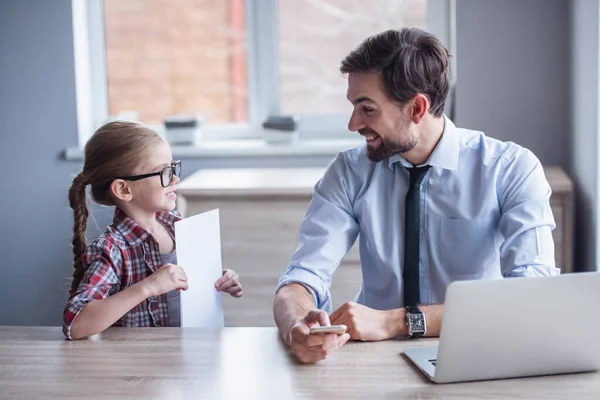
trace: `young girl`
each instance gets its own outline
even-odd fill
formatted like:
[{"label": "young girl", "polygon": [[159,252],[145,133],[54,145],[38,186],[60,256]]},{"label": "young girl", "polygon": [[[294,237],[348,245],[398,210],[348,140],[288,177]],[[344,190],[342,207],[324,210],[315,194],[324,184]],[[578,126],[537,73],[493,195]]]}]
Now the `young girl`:
[{"label": "young girl", "polygon": [[[169,145],[155,132],[137,123],[123,122],[111,122],[98,129],[85,146],[85,160],[83,171],[76,176],[69,191],[69,203],[74,212],[74,236],[73,240],[74,270],[69,300],[64,311],[63,331],[68,339],[78,339],[96,334],[111,326],[180,326],[179,291],[188,289],[187,278],[183,268],[177,265],[174,238],[174,223],[181,219],[174,210],[176,203],[176,186],[180,179],[181,161],[173,161]],[[116,207],[113,221],[101,236],[86,247],[85,235],[88,215],[86,203],[86,187],[90,185],[93,199],[99,204]],[[236,297],[243,296],[237,273],[225,269],[221,278],[215,283],[215,287]]]}]

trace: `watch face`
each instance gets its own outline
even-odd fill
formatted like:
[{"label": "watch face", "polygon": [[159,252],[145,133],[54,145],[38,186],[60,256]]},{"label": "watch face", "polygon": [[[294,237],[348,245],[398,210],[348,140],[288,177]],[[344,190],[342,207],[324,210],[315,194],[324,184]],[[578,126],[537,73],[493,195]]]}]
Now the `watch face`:
[{"label": "watch face", "polygon": [[424,319],[422,314],[408,314],[409,320],[409,324],[413,332],[418,332],[423,331],[425,330],[424,323]]}]

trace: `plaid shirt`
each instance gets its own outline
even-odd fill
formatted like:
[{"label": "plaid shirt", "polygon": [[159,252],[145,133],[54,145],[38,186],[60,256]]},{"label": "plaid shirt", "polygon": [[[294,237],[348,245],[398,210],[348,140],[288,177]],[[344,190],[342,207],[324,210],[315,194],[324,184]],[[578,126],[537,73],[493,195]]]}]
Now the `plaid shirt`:
[{"label": "plaid shirt", "polygon": [[[91,301],[104,299],[148,277],[156,270],[161,267],[161,256],[158,242],[145,230],[122,211],[117,208],[114,216],[113,223],[107,227],[104,233],[87,247],[83,260],[85,270],[83,278],[75,294],[70,298],[65,307],[63,319],[63,331],[66,337],[71,339],[70,333],[73,322],[85,305]],[[112,326],[142,327],[157,326],[169,326],[166,294],[158,296],[151,296],[128,312]],[[174,211],[157,213],[155,218],[166,227],[170,234],[174,237],[174,223],[182,218]]]}]

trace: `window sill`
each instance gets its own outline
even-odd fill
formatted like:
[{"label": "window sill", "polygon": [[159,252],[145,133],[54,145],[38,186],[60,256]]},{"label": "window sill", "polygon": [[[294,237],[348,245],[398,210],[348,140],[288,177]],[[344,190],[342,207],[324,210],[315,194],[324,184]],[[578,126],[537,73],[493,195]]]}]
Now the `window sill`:
[{"label": "window sill", "polygon": [[[256,139],[249,139],[245,140],[213,140],[201,142],[194,146],[172,146],[173,159],[200,158],[258,157],[316,156],[328,156],[333,157],[341,151],[361,145],[365,142],[361,140],[326,140],[322,139],[314,140],[301,140],[293,144],[269,144],[262,140]],[[76,147],[65,148],[64,156],[67,161],[80,161],[84,159],[84,152],[82,148]]]}]

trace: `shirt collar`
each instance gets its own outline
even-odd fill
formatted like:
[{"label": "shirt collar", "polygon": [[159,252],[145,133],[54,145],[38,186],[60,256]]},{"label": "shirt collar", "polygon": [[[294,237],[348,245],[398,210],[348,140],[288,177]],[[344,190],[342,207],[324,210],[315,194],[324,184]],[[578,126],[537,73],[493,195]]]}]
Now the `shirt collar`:
[{"label": "shirt collar", "polygon": [[[147,240],[150,235],[151,234],[124,213],[122,210],[117,207],[116,206],[113,220],[113,224],[117,230],[121,233],[127,243],[131,246],[136,246]],[[163,223],[172,236],[174,233],[173,223],[179,219],[169,213],[164,213],[158,212],[156,215],[157,220]]]},{"label": "shirt collar", "polygon": [[[444,130],[441,138],[428,160],[423,165],[429,165],[433,167],[438,167],[443,169],[454,170],[458,169],[459,147],[459,139],[456,127],[450,119],[444,115]],[[414,166],[409,162],[400,154],[397,154],[389,158],[389,167],[392,168],[394,163],[399,162],[404,166],[411,169]]]}]

